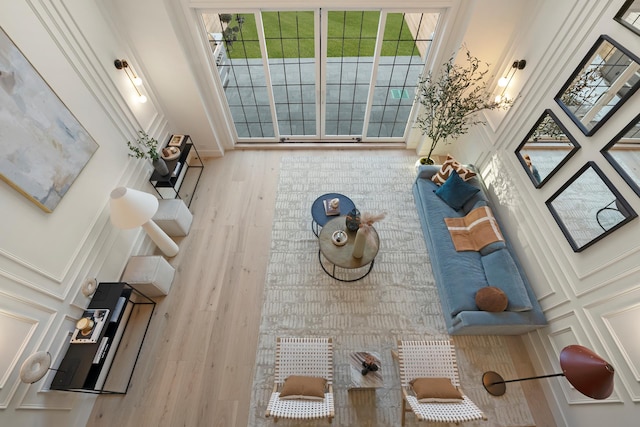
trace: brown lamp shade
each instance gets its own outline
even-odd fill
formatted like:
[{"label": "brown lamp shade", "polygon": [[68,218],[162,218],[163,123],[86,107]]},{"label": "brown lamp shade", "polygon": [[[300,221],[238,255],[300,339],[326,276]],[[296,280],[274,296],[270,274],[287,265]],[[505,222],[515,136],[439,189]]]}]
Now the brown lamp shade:
[{"label": "brown lamp shade", "polygon": [[564,375],[567,379],[578,391],[587,396],[594,399],[605,399],[609,397],[613,391],[614,377],[614,368],[606,361],[585,347],[578,345],[569,345],[562,350],[560,356],[560,365]]}]

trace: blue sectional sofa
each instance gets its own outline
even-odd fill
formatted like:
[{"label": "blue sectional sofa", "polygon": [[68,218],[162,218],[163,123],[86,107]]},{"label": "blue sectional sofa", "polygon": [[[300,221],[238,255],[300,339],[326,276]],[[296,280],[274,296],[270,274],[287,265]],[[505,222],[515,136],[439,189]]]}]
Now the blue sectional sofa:
[{"label": "blue sectional sofa", "polygon": [[[444,218],[462,217],[475,208],[488,204],[485,187],[478,176],[473,177],[465,183],[481,189],[457,210],[448,205],[436,192],[439,188],[430,178],[440,170],[440,166],[423,165],[419,167],[417,177],[413,186],[413,192],[440,299],[449,335],[519,335],[545,326],[547,322],[540,306],[503,230],[504,242],[496,242],[484,247],[479,251],[456,251],[446,224]],[[508,298],[509,303],[505,311],[495,312],[483,311],[478,308],[475,301],[476,292],[487,285],[500,288]],[[493,212],[499,225],[498,214]]]}]

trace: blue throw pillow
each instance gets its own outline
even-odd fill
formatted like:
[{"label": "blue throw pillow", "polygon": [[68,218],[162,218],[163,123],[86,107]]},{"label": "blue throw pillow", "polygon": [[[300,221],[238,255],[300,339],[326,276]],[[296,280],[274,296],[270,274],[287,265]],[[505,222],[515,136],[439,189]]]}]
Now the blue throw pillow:
[{"label": "blue throw pillow", "polygon": [[480,189],[467,183],[460,177],[458,173],[451,173],[444,184],[441,185],[435,192],[439,197],[455,210],[460,210],[466,201],[475,195]]}]

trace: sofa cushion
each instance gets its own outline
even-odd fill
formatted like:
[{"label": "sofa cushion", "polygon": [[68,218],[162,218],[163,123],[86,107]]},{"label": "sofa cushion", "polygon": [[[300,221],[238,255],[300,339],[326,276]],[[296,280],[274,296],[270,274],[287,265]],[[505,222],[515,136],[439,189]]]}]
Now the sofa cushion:
[{"label": "sofa cushion", "polygon": [[506,248],[506,245],[504,241],[498,241],[489,244],[480,249],[480,254],[484,256],[492,253],[498,250]]},{"label": "sofa cushion", "polygon": [[475,300],[476,304],[480,310],[491,312],[500,312],[506,310],[508,303],[508,299],[505,293],[499,288],[491,286],[483,287],[476,293]]},{"label": "sofa cushion", "polygon": [[440,169],[436,174],[432,176],[432,181],[439,185],[444,184],[452,172],[456,171],[465,181],[470,179],[476,175],[475,173],[470,170],[471,169],[466,168],[457,161],[451,155],[447,155],[447,159],[443,164]]},{"label": "sofa cushion", "polygon": [[[463,204],[462,210],[464,214],[467,214],[474,209],[481,206],[488,206],[489,204],[484,192],[481,190],[476,193],[469,199]],[[478,188],[481,189],[481,185],[475,185],[476,179],[469,180],[465,182]]]},{"label": "sofa cushion", "polygon": [[464,181],[457,173],[449,174],[449,177],[444,184],[437,189],[435,193],[450,206],[456,210],[460,210],[466,201],[473,197],[480,189],[466,183]]},{"label": "sofa cushion", "polygon": [[482,263],[487,281],[489,285],[502,289],[507,296],[509,301],[507,308],[508,311],[528,311],[532,309],[532,305],[520,273],[512,257],[507,249],[500,249],[481,257]]},{"label": "sofa cushion", "polygon": [[488,285],[480,258],[479,252],[472,251],[462,252],[456,252],[453,248],[449,249],[448,246],[452,243],[446,243],[447,248],[440,251],[437,257],[438,269],[446,281],[445,287],[444,298],[447,301],[442,305],[449,308],[449,316],[454,317],[459,313],[465,311],[475,311],[478,309],[475,301],[476,292]]}]

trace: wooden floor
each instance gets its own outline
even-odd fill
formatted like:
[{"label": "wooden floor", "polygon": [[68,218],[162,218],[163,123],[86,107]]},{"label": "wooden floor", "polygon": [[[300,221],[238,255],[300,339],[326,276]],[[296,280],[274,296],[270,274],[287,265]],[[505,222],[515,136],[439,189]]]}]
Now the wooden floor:
[{"label": "wooden floor", "polygon": [[[189,235],[178,240],[181,252],[169,262],[176,268],[176,275],[169,295],[159,299],[128,393],[123,396],[99,396],[87,426],[200,426],[247,427],[264,280],[269,257],[271,230],[281,157],[289,151],[230,151],[224,158],[208,160],[191,207],[194,219]],[[530,380],[527,392],[537,426],[554,426],[553,420],[539,387]],[[510,339],[512,355],[520,374],[527,376],[533,373],[519,336]]]}]

